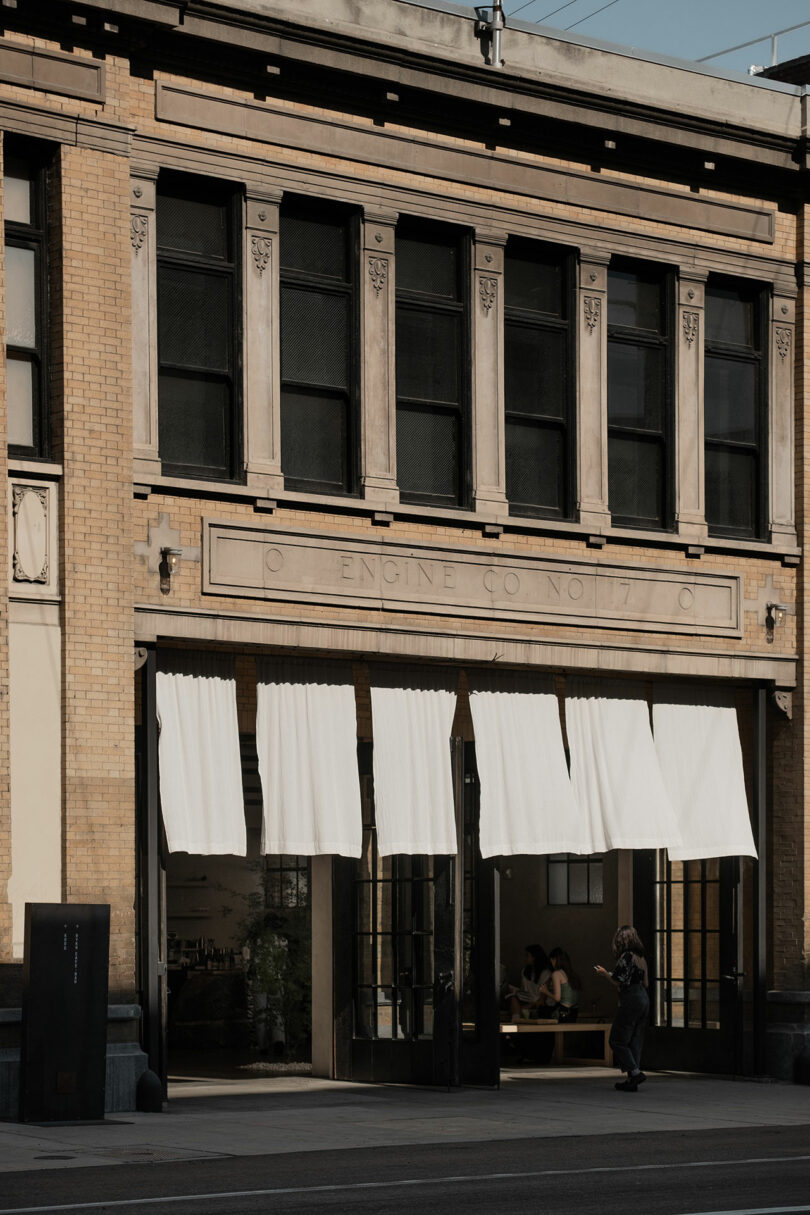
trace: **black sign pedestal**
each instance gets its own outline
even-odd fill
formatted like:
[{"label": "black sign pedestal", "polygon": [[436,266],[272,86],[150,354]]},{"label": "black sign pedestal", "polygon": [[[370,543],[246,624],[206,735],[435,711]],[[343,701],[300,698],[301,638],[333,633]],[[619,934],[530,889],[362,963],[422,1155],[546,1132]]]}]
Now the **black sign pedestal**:
[{"label": "black sign pedestal", "polygon": [[106,1057],[110,905],[60,904],[26,904],[25,947],[20,1090],[20,1120],[24,1122],[72,1122],[105,1119]]}]

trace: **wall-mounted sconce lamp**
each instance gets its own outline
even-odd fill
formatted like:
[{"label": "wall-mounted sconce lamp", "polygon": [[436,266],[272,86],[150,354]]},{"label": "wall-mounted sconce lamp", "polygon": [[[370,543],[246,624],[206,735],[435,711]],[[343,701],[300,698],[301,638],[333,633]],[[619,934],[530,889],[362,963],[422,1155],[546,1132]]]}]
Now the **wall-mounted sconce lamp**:
[{"label": "wall-mounted sconce lamp", "polygon": [[773,643],[775,627],[784,625],[787,609],[786,605],[779,603],[768,603],[766,606],[766,638],[768,643]]},{"label": "wall-mounted sconce lamp", "polygon": [[171,578],[173,573],[177,569],[182,553],[182,549],[167,547],[161,548],[161,560],[158,567],[158,571],[160,576],[160,589],[163,594],[169,594],[171,587]]}]

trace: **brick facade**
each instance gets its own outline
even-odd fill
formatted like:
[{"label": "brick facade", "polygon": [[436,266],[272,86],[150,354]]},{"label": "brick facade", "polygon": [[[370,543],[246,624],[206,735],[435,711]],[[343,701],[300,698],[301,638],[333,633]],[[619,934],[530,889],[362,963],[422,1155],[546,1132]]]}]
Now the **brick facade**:
[{"label": "brick facade", "polygon": [[[732,680],[747,692],[757,682],[788,691],[798,670],[790,720],[773,707],[769,710],[768,983],[779,989],[807,988],[810,954],[810,816],[806,809],[810,719],[801,662],[807,629],[808,575],[793,543],[743,542],[605,529],[598,548],[588,527],[512,518],[505,512],[418,510],[399,503],[279,492],[246,483],[198,483],[161,475],[157,451],[133,464],[133,339],[156,322],[152,304],[132,297],[132,257],[148,258],[156,217],[141,189],[167,168],[232,180],[251,198],[306,192],[360,206],[367,215],[425,214],[492,237],[510,233],[561,242],[597,264],[617,252],[676,266],[682,275],[735,274],[762,282],[789,299],[798,269],[794,363],[796,523],[801,544],[808,507],[810,432],[806,265],[808,208],[793,208],[788,167],[765,198],[755,188],[758,148],[773,143],[765,113],[730,171],[708,177],[696,160],[691,190],[681,168],[667,177],[668,130],[680,131],[674,80],[670,102],[650,98],[660,117],[655,167],[640,172],[640,153],[600,161],[561,155],[558,143],[489,135],[416,116],[370,117],[360,88],[343,109],[326,109],[327,82],[305,99],[285,92],[284,73],[275,99],[270,75],[257,87],[254,63],[211,69],[218,47],[207,40],[198,77],[182,74],[183,32],[152,29],[146,5],[135,24],[147,40],[104,34],[93,24],[73,28],[73,60],[104,63],[104,103],[0,79],[0,103],[11,131],[51,142],[50,281],[52,459],[60,468],[59,567],[62,650],[62,897],[66,902],[101,901],[112,907],[111,1001],[136,999],[136,841],[133,645],[215,646],[236,654],[240,730],[249,731],[255,718],[254,650],[342,652],[355,661],[360,737],[369,734],[368,662],[379,657],[481,663],[509,647],[507,665],[637,675],[649,681],[671,674]],[[431,541],[467,554],[502,552],[537,561],[567,561],[742,577],[742,635],[723,637],[565,622],[517,621],[484,614],[440,619],[435,614],[319,602],[297,603],[204,592],[199,552],[207,519],[408,544]],[[404,152],[401,166],[251,137],[241,109],[259,105],[281,119],[317,120],[330,135],[348,126],[356,137],[386,133]],[[10,962],[11,908],[4,892],[10,869],[9,697],[0,694],[0,960]],[[622,186],[681,208],[710,203],[720,219],[699,226],[647,217],[643,201],[620,211],[585,202],[594,184]],[[234,132],[217,132],[202,101],[198,126],[158,117],[164,85],[233,104]],[[573,193],[549,199],[486,184],[486,173],[508,158],[509,169],[559,170]],[[420,171],[420,145],[467,154],[480,179],[447,179]],[[3,39],[33,51],[66,53],[58,28],[27,29],[19,14]],[[161,595],[156,565],[166,527],[184,551],[168,596]],[[741,214],[771,223],[773,240],[734,233]],[[786,621],[768,639],[764,609],[770,601],[788,606]],[[0,672],[7,669],[8,586],[0,605]],[[7,475],[2,367],[0,360],[0,473]],[[527,69],[509,85],[518,102],[538,84]],[[454,47],[447,57],[459,79],[471,70]],[[131,207],[146,213],[146,228],[130,228]],[[1,528],[0,557],[8,565],[7,528]],[[708,115],[719,140],[726,118]],[[150,328],[147,345],[156,359],[157,336]],[[244,275],[258,272],[245,250]],[[356,30],[358,54],[370,33]],[[740,81],[739,96],[758,91]]]}]

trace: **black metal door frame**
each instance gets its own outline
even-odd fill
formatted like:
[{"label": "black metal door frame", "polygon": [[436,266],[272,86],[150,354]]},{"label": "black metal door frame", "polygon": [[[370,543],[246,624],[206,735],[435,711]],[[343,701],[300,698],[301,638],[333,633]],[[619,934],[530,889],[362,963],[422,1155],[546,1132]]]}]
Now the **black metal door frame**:
[{"label": "black metal door frame", "polygon": [[160,818],[158,772],[158,733],[156,699],[156,648],[152,645],[146,647],[146,657],[141,669],[141,724],[139,728],[139,768],[137,816],[137,956],[139,999],[141,1007],[141,1045],[149,1061],[149,1067],[159,1078],[166,1096],[168,1071],[166,1032],[165,887],[164,867],[162,861],[162,827]]}]

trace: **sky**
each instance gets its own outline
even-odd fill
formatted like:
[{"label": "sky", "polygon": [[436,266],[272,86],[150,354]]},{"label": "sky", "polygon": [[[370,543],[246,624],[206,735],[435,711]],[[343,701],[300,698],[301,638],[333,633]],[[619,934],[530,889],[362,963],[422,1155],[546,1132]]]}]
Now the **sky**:
[{"label": "sky", "polygon": [[[508,23],[509,15],[561,29],[570,28],[570,33],[632,46],[644,51],[696,60],[723,51],[728,53],[714,57],[706,64],[728,70],[747,72],[750,65],[769,65],[772,61],[771,34],[806,21],[804,28],[778,35],[776,62],[810,53],[810,5],[807,0],[771,0],[767,5],[758,0],[568,0],[503,0]],[[761,39],[756,44],[737,51],[727,49],[752,39]]]}]

